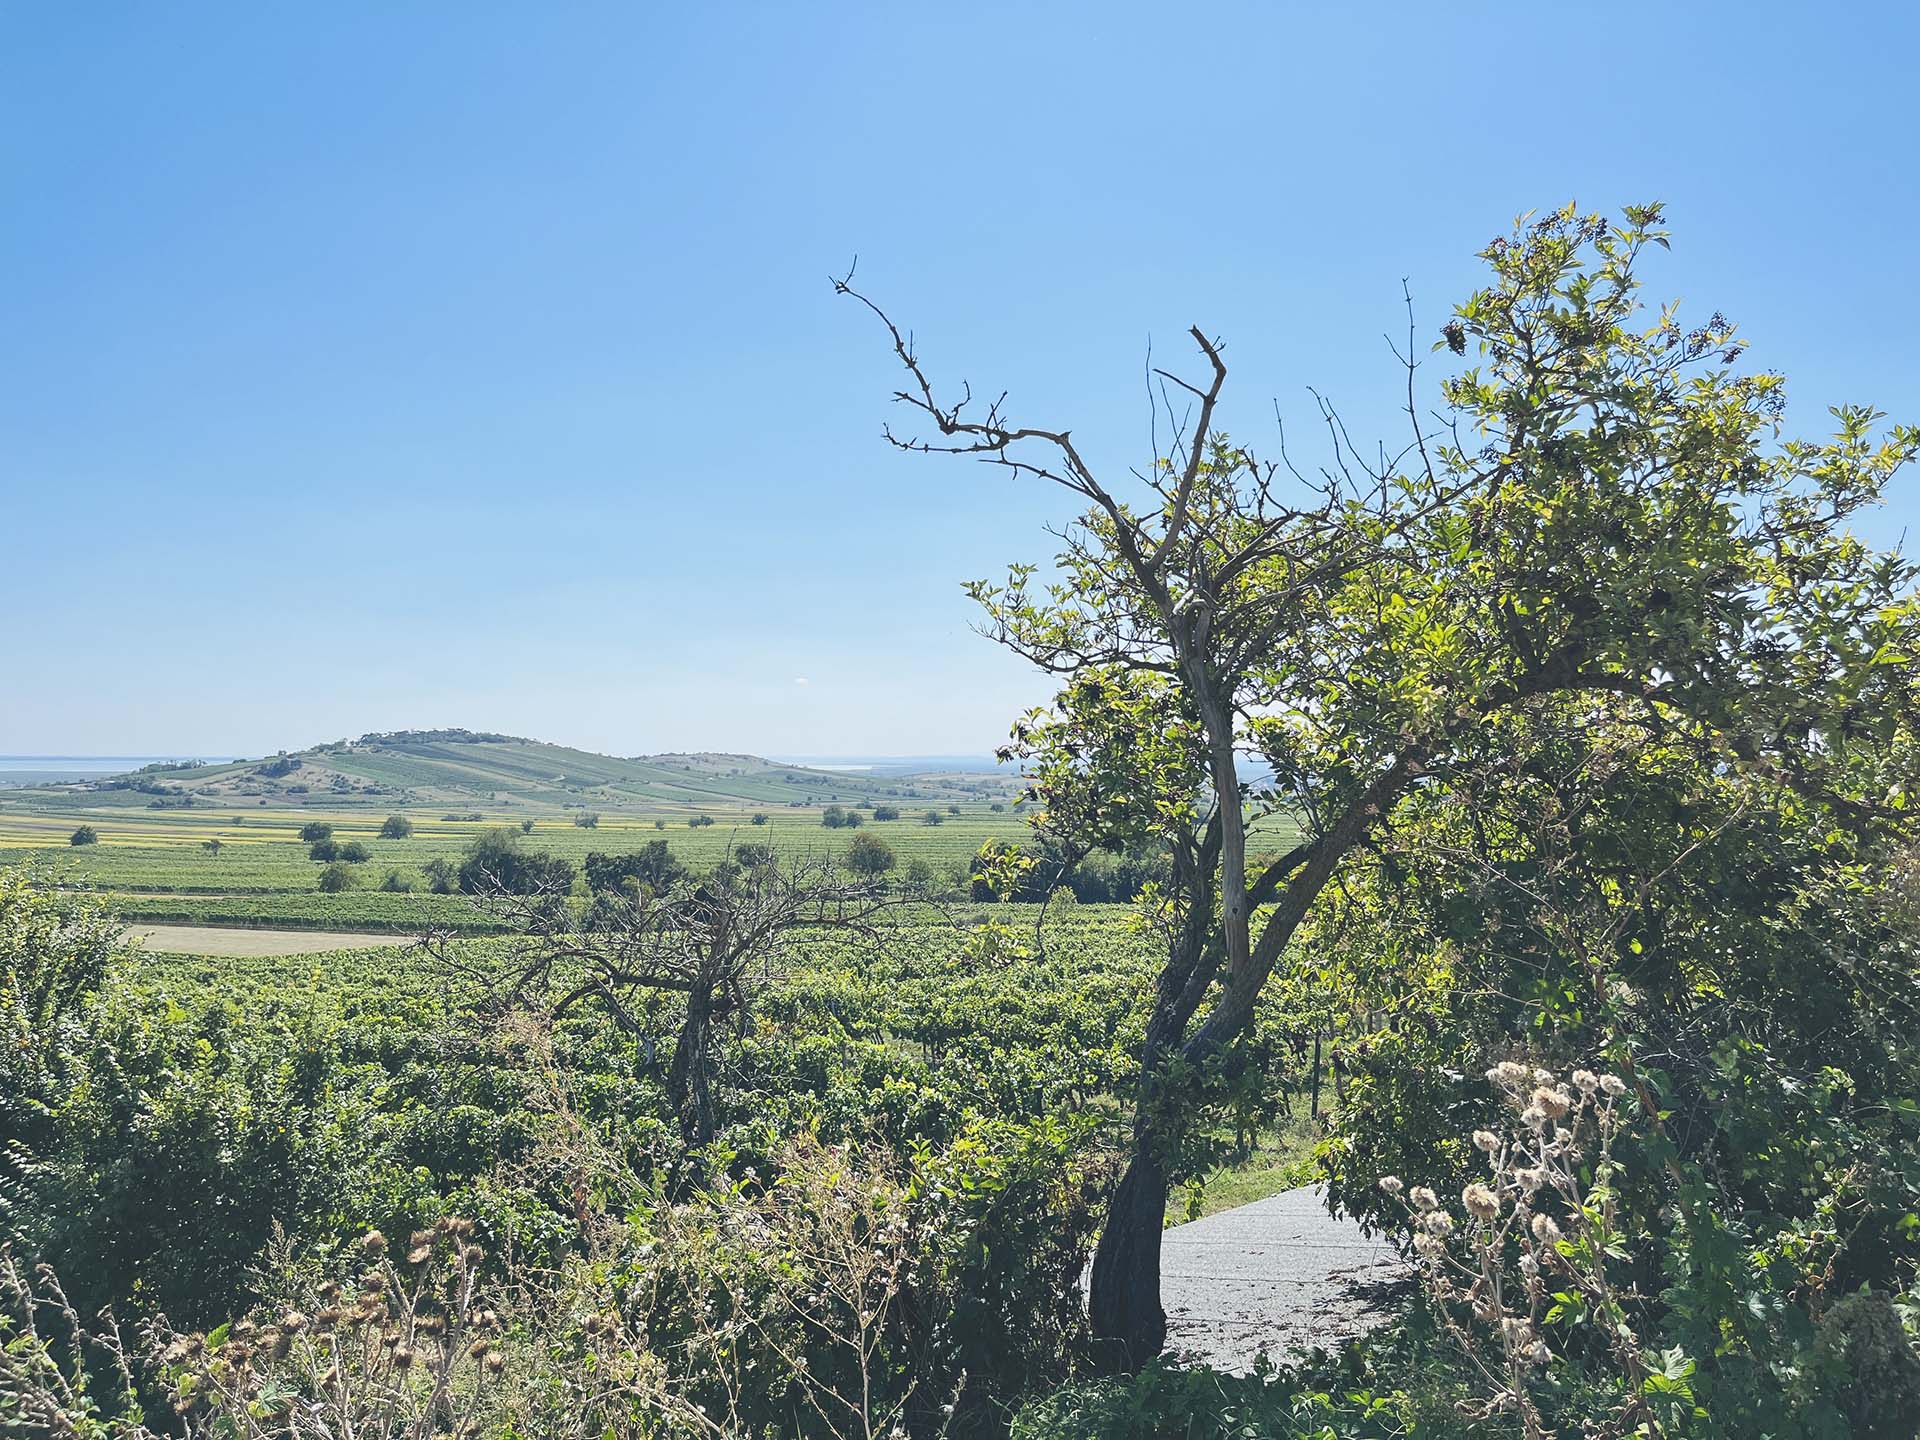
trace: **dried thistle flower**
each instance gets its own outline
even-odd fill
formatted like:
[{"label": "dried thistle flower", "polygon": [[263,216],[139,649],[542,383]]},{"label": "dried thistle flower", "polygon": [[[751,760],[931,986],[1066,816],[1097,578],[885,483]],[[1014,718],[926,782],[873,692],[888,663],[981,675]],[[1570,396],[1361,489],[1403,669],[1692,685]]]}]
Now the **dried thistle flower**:
[{"label": "dried thistle flower", "polygon": [[1416,1208],[1424,1212],[1436,1210],[1439,1203],[1437,1195],[1431,1188],[1424,1186],[1417,1186],[1410,1193],[1410,1200]]},{"label": "dried thistle flower", "polygon": [[1405,1187],[1403,1183],[1398,1177],[1390,1175],[1379,1178],[1378,1185],[1379,1189],[1387,1195],[1397,1197],[1402,1193]]},{"label": "dried thistle flower", "polygon": [[362,1251],[371,1256],[384,1253],[387,1248],[387,1239],[378,1229],[371,1229],[360,1238],[359,1245]]},{"label": "dried thistle flower", "polygon": [[1500,1202],[1495,1192],[1486,1184],[1475,1182],[1465,1187],[1462,1192],[1462,1201],[1469,1213],[1480,1221],[1489,1221],[1497,1217],[1500,1212]]},{"label": "dried thistle flower", "polygon": [[1543,1213],[1536,1213],[1531,1223],[1531,1231],[1536,1240],[1544,1244],[1557,1243],[1562,1237],[1562,1232],[1556,1222],[1549,1216]]}]

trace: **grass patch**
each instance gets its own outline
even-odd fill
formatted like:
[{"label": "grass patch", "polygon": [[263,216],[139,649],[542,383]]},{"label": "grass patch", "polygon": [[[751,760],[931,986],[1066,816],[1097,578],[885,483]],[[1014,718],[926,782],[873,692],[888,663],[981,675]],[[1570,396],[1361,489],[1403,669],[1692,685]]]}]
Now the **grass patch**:
[{"label": "grass patch", "polygon": [[1261,1132],[1248,1155],[1172,1190],[1167,1204],[1166,1225],[1181,1224],[1256,1201],[1311,1182],[1316,1177],[1311,1155],[1319,1137],[1319,1124],[1309,1114],[1309,1101],[1297,1096],[1272,1130]]}]

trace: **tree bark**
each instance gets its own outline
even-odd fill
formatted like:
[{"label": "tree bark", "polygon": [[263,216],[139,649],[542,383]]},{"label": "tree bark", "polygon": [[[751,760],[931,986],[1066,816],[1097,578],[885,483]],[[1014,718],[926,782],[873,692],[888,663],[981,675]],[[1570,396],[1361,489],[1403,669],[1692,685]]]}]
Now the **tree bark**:
[{"label": "tree bark", "polygon": [[1102,1359],[1115,1370],[1136,1371],[1150,1363],[1164,1348],[1167,1330],[1160,1289],[1161,1246],[1168,1192],[1167,1173],[1143,1135],[1111,1200],[1107,1220],[1093,1257],[1090,1296],[1090,1319],[1094,1333],[1111,1347]]},{"label": "tree bark", "polygon": [[688,993],[686,1018],[681,1028],[667,1077],[667,1090],[679,1121],[683,1140],[689,1149],[704,1146],[712,1140],[716,1128],[710,1088],[712,1011],[712,996],[696,988]]}]

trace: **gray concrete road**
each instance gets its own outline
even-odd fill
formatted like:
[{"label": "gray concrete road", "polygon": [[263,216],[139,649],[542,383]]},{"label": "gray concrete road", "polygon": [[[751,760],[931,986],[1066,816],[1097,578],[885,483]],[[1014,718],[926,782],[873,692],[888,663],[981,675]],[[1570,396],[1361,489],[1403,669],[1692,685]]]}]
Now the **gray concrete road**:
[{"label": "gray concrete road", "polygon": [[1336,1346],[1386,1319],[1412,1273],[1386,1242],[1366,1237],[1355,1222],[1330,1216],[1318,1187],[1293,1190],[1168,1230],[1163,1237],[1162,1288],[1169,1324],[1168,1352],[1179,1359],[1234,1373],[1249,1373],[1260,1353],[1282,1361],[1291,1350]]}]

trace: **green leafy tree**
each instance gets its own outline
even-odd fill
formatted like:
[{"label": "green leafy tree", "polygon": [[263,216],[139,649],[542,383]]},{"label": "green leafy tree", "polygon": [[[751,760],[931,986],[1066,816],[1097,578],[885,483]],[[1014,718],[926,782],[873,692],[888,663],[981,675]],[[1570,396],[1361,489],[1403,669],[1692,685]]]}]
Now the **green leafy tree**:
[{"label": "green leafy tree", "polygon": [[73,831],[69,838],[69,845],[76,847],[98,844],[98,834],[96,828],[87,824],[82,824]]},{"label": "green leafy tree", "polygon": [[[1062,487],[1089,506],[1067,535],[1054,586],[1028,565],[972,588],[994,637],[1065,681],[1052,707],[1023,719],[1005,756],[1024,760],[1044,807],[1036,823],[1069,851],[1164,845],[1173,877],[1151,904],[1167,945],[1142,1044],[1132,1152],[1093,1259],[1091,1322],[1125,1363],[1140,1365],[1161,1350],[1160,1237],[1168,1189],[1204,1110],[1205,1089],[1249,1027],[1257,1001],[1334,880],[1417,797],[1447,790],[1505,724],[1557,710],[1569,724],[1596,705],[1617,705],[1723,763],[1746,766],[1788,804],[1801,795],[1861,818],[1890,805],[1886,764],[1840,765],[1834,739],[1883,748],[1910,714],[1915,621],[1908,567],[1853,540],[1846,524],[1920,448],[1920,431],[1879,432],[1876,411],[1841,408],[1831,439],[1776,441],[1785,395],[1781,376],[1740,366],[1741,341],[1718,314],[1688,330],[1671,307],[1645,312],[1636,269],[1648,248],[1666,244],[1658,207],[1630,207],[1619,224],[1569,208],[1521,225],[1483,251],[1490,281],[1457,310],[1435,347],[1464,359],[1442,386],[1443,424],[1423,422],[1412,347],[1405,356],[1409,433],[1372,468],[1329,414],[1334,456],[1313,481],[1230,440],[1218,413],[1228,371],[1218,342],[1195,328],[1202,380],[1167,379],[1194,407],[1136,492],[1110,488],[1069,433],[941,402],[906,337],[887,324],[908,381],[901,393],[934,433],[896,440],[907,449],[965,454]],[[1256,869],[1249,864],[1249,825],[1278,809],[1301,819],[1300,843]],[[1241,767],[1252,750],[1273,778],[1251,781]]]},{"label": "green leafy tree", "polygon": [[636,851],[620,855],[611,855],[595,852],[584,858],[584,874],[591,892],[628,891],[640,885],[655,892],[664,890],[685,876],[687,868],[673,856],[665,839],[655,839]]},{"label": "green leafy tree", "polygon": [[326,865],[321,871],[317,880],[317,888],[324,893],[338,893],[352,888],[354,881],[354,873],[349,865],[338,860]]},{"label": "green leafy tree", "polygon": [[324,841],[330,839],[333,834],[333,828],[331,824],[319,821],[311,821],[301,826],[298,833],[298,838],[309,843]]},{"label": "green leafy tree", "polygon": [[878,879],[897,865],[897,858],[893,849],[887,842],[875,835],[863,833],[854,837],[849,844],[844,857],[845,864],[855,874],[870,879]]},{"label": "green leafy tree", "polygon": [[755,812],[751,818],[751,823],[756,826],[765,826],[768,822],[768,816],[764,813]]},{"label": "green leafy tree", "polygon": [[411,836],[414,828],[411,820],[404,815],[395,814],[387,817],[380,827],[379,837],[383,839],[404,839]]},{"label": "green leafy tree", "polygon": [[211,856],[217,858],[223,850],[225,843],[218,837],[212,837],[202,843],[202,849]]},{"label": "green leafy tree", "polygon": [[320,838],[309,845],[308,854],[311,861],[323,863],[334,862],[340,858],[340,845],[330,838]]},{"label": "green leafy tree", "polygon": [[513,829],[501,825],[482,832],[467,849],[458,870],[458,889],[470,895],[498,894],[519,895],[564,895],[572,884],[574,867],[562,857],[528,851],[521,844],[521,836]]},{"label": "green leafy tree", "polygon": [[338,847],[337,858],[345,863],[363,863],[371,858],[370,848],[363,842],[355,840],[343,843]]},{"label": "green leafy tree", "polygon": [[890,804],[875,804],[872,813],[872,817],[876,822],[899,820],[901,812],[897,806]]}]

